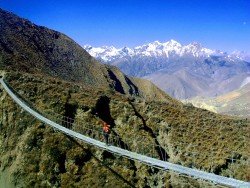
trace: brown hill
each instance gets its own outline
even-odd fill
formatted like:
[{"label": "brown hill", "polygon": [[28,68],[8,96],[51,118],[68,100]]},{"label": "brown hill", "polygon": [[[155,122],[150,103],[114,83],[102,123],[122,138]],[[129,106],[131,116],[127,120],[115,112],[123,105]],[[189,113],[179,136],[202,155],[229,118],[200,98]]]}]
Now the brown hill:
[{"label": "brown hill", "polygon": [[147,81],[144,85],[154,88],[152,92],[148,89],[144,92],[142,87],[140,87],[142,80],[138,84],[136,79],[132,79],[121,72],[116,68],[112,66],[106,66],[101,64],[88,54],[83,48],[68,37],[60,32],[54,31],[45,27],[35,25],[29,21],[18,17],[13,14],[0,9],[0,69],[26,72],[36,74],[43,74],[49,76],[56,77],[65,80],[90,86],[99,87],[103,89],[113,89],[123,94],[128,94],[142,97],[147,96],[151,98],[162,100],[171,100],[171,98],[166,95],[152,84]]}]

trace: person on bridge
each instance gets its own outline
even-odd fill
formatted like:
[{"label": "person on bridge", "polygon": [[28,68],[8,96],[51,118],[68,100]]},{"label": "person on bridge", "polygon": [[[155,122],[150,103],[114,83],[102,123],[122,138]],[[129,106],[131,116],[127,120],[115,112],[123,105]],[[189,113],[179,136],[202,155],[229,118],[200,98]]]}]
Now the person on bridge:
[{"label": "person on bridge", "polygon": [[103,134],[105,141],[106,144],[109,145],[109,139],[110,129],[110,125],[108,124],[104,121],[102,121],[103,127]]}]

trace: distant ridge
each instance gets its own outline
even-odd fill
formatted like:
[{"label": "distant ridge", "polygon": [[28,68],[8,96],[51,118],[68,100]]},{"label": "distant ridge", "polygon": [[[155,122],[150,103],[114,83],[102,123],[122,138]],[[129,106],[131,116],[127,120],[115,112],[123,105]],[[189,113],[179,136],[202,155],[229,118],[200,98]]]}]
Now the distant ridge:
[{"label": "distant ridge", "polygon": [[245,60],[248,60],[247,55],[243,52],[234,52],[230,54],[219,50],[212,50],[204,47],[200,44],[196,42],[191,43],[187,45],[183,45],[174,40],[169,40],[171,41],[160,43],[162,42],[157,41],[133,48],[128,48],[126,47],[118,49],[112,46],[110,47],[105,46],[96,48],[88,45],[84,47],[91,55],[106,64],[115,65],[128,75],[145,78],[151,81],[172,96],[179,99],[191,98],[197,96],[213,97],[214,96],[224,94],[239,88],[244,80],[250,75],[250,63]]},{"label": "distant ridge", "polygon": [[146,44],[132,48],[126,47],[120,48],[116,48],[112,46],[92,47],[91,45],[84,45],[83,48],[87,50],[92,56],[102,60],[108,62],[118,58],[125,58],[128,56],[134,57],[135,56],[159,57],[165,57],[169,58],[172,56],[182,56],[199,57],[222,56],[226,57],[229,59],[235,59],[248,60],[246,52],[235,51],[229,54],[220,50],[214,50],[203,47],[199,42],[193,42],[187,45],[183,45],[176,41],[172,39],[170,41],[164,42],[155,41],[151,43]]}]

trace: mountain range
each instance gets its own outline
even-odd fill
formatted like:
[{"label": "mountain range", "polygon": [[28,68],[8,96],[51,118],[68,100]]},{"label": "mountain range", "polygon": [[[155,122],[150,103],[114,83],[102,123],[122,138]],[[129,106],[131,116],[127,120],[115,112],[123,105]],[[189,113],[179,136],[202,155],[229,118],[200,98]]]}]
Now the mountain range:
[{"label": "mountain range", "polygon": [[151,81],[172,96],[179,99],[191,98],[197,96],[202,96],[211,97],[227,93],[239,88],[242,84],[250,75],[250,64],[248,61],[248,55],[243,52],[236,52],[229,54],[219,50],[212,50],[204,47],[200,44],[195,42],[187,45],[182,45],[175,40],[171,40],[164,43],[157,41],[130,49],[126,47],[119,49],[112,47],[97,47],[97,48],[86,45],[84,47],[91,55],[106,64],[115,65],[128,75],[145,78]]}]

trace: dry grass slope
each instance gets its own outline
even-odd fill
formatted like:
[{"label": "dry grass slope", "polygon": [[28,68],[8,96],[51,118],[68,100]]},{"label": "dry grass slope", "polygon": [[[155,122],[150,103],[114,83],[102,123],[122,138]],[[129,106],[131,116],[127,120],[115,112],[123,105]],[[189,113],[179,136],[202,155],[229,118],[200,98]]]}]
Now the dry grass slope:
[{"label": "dry grass slope", "polygon": [[[247,181],[250,179],[249,160],[249,130],[250,126],[248,121],[220,115],[191,106],[173,102],[165,102],[146,100],[136,97],[132,98],[113,91],[104,91],[52,78],[44,78],[43,76],[10,72],[6,74],[6,78],[10,85],[22,96],[33,104],[38,110],[48,113],[53,111],[62,115],[71,115],[75,120],[85,125],[94,126],[100,130],[100,121],[93,113],[108,108],[110,112],[108,120],[113,126],[113,130],[125,144],[132,148],[138,148],[138,152],[148,155],[151,151],[151,145],[155,144],[155,139],[166,152],[170,162],[172,162]],[[190,187],[211,187],[207,183],[177,176],[173,173],[163,172],[123,158],[115,156],[74,140],[38,122],[17,107],[3,91],[1,91],[1,107],[5,108],[0,114],[1,119],[0,148],[2,154],[0,158],[1,164],[1,171],[9,171],[15,185],[26,187],[53,187],[106,187],[115,186],[126,187],[152,187],[156,186],[175,187],[185,186]],[[107,106],[97,105],[97,101],[105,95],[110,100]],[[236,161],[228,160],[233,157]],[[156,153],[155,157],[161,157]]]}]

